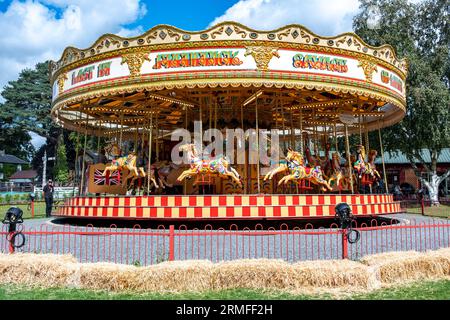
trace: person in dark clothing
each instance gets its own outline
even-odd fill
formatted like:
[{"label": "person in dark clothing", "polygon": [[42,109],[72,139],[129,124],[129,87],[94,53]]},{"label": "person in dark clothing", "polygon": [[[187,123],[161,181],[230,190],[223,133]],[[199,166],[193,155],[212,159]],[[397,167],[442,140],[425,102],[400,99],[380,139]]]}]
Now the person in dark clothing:
[{"label": "person in dark clothing", "polygon": [[52,208],[53,202],[53,197],[54,189],[52,180],[50,179],[43,189],[43,195],[45,200],[46,206],[46,217],[50,217],[51,215]]},{"label": "person in dark clothing", "polygon": [[106,152],[104,148],[102,148],[101,151],[97,157],[97,159],[96,163],[107,163],[108,161],[106,156]]}]

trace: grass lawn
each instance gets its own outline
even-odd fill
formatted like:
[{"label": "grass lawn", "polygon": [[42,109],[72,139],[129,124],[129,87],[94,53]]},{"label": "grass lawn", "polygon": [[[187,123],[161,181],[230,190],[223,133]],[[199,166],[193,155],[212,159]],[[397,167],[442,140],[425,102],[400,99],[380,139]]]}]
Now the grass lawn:
[{"label": "grass lawn", "polygon": [[[0,213],[1,219],[3,219],[4,215],[10,207],[17,207],[23,210],[23,217],[24,219],[28,219],[32,217],[31,214],[31,210],[28,209],[28,204],[1,204],[0,207]],[[45,217],[45,202],[35,202],[34,206],[35,210],[34,217],[37,218],[41,218]]]},{"label": "grass lawn", "polygon": [[[450,218],[450,206],[441,204],[439,207],[435,207],[425,206],[424,208],[424,212],[426,216],[439,217],[446,218]],[[407,213],[421,214],[421,208],[420,206],[416,208],[407,208]]]},{"label": "grass lawn", "polygon": [[[244,300],[254,299],[255,300],[290,300],[333,299],[332,295],[294,295],[277,292],[263,292],[254,290],[238,289],[215,292],[175,294],[157,294],[147,293],[143,294],[123,293],[110,293],[102,291],[95,291],[76,289],[62,289],[58,288],[46,289],[36,289],[7,285],[0,285],[0,300],[111,300],[175,300],[179,299],[212,300],[227,300],[231,299]],[[438,280],[411,284],[394,288],[377,290],[370,293],[349,295],[346,299],[367,300],[450,300],[450,280]]]}]

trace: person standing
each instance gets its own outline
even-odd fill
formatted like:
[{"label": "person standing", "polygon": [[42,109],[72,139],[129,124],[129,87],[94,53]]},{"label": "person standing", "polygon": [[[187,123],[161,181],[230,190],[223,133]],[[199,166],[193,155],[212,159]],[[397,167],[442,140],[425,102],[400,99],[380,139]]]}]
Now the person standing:
[{"label": "person standing", "polygon": [[52,208],[53,202],[53,198],[54,188],[53,183],[51,179],[49,179],[47,184],[44,186],[43,191],[43,195],[45,200],[46,206],[46,217],[50,217],[51,215]]}]

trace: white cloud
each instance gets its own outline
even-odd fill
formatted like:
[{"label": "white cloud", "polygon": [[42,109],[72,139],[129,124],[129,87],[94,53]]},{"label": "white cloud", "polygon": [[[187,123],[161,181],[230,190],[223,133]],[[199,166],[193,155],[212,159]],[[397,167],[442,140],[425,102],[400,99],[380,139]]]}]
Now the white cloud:
[{"label": "white cloud", "polygon": [[352,20],[354,15],[358,12],[359,4],[359,0],[250,0],[241,0],[231,7],[221,16],[216,18],[210,25],[229,20],[239,22],[254,29],[267,30],[278,28],[288,24],[299,24],[303,25],[318,35],[327,36],[334,36],[341,33],[352,31]]},{"label": "white cloud", "polygon": [[65,47],[70,46],[85,48],[89,46],[100,36],[105,33],[118,33],[124,36],[135,35],[142,31],[142,27],[128,29],[123,26],[134,22],[145,15],[147,10],[141,0],[98,0],[94,1],[88,0],[30,0],[22,1],[14,0],[8,7],[5,12],[0,12],[0,71],[0,92],[9,80],[15,80],[21,70],[27,67],[32,68],[36,63],[50,59],[55,60],[59,59]]}]

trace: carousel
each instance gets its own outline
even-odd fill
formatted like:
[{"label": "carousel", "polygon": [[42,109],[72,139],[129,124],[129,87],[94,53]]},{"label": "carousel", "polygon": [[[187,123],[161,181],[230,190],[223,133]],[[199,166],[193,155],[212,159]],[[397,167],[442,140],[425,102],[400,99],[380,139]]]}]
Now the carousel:
[{"label": "carousel", "polygon": [[[332,37],[321,37],[299,25],[290,25],[271,31],[258,31],[234,22],[223,22],[205,31],[189,32],[165,25],[156,26],[138,37],[124,38],[110,34],[103,35],[88,49],[66,48],[60,60],[51,64],[51,79],[53,91],[52,117],[61,127],[76,131],[81,147],[77,152],[76,195],[66,200],[53,215],[63,217],[122,219],[179,219],[304,219],[334,217],[335,204],[347,202],[356,216],[370,216],[400,212],[400,205],[388,194],[382,142],[382,128],[393,125],[402,119],[406,111],[405,86],[407,62],[397,58],[391,46],[373,47],[363,42],[356,34],[347,33]],[[208,148],[206,143],[211,142],[211,128],[225,135],[224,151]],[[369,134],[373,130],[379,139],[379,151],[369,146]],[[174,133],[182,129],[189,134],[189,141],[174,140]],[[88,150],[87,141],[94,137],[97,145]],[[238,134],[241,140],[228,137],[228,131]],[[381,156],[383,166],[376,167],[374,160]],[[174,154],[186,161],[174,161]],[[96,155],[90,162],[87,153]]]}]

